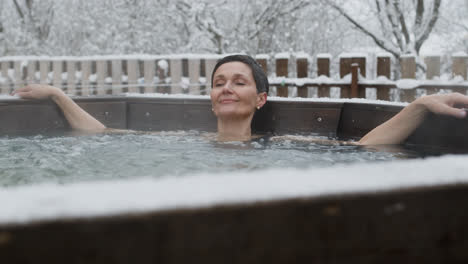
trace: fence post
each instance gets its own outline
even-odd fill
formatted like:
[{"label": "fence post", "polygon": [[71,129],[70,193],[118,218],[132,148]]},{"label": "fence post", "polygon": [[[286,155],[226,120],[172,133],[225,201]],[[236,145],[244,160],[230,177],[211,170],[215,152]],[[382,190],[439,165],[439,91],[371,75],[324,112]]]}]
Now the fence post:
[{"label": "fence post", "polygon": [[[309,58],[307,54],[302,54],[297,56],[296,63],[297,74],[297,78],[307,78],[308,76],[308,70]],[[297,87],[297,96],[307,98],[308,96],[308,87],[304,85],[303,86]]]},{"label": "fence post", "polygon": [[213,70],[218,60],[219,59],[213,59],[209,58],[211,59],[205,59],[205,65],[206,83],[206,93],[209,94],[212,87],[211,86],[211,78]]},{"label": "fence post", "polygon": [[108,73],[107,68],[107,61],[103,59],[100,59],[96,61],[96,68],[97,80],[96,78],[97,83],[96,94],[99,95],[104,95],[107,93],[105,83],[107,76]]},{"label": "fence post", "polygon": [[462,76],[464,80],[467,80],[467,62],[468,56],[466,53],[462,52],[463,53],[456,53],[452,55],[452,75],[453,77],[458,76]]},{"label": "fence post", "polygon": [[174,94],[178,94],[182,93],[181,80],[182,82],[182,60],[180,59],[171,58],[170,61],[170,66],[171,86],[171,91],[170,93]]},{"label": "fence post", "polygon": [[[385,77],[388,79],[392,78],[391,77],[391,58],[390,54],[378,54],[377,57],[377,77],[381,76]],[[389,101],[390,99],[390,88],[386,87],[379,87],[377,90],[377,99],[380,100],[384,100]]]},{"label": "fence post", "polygon": [[166,59],[160,59],[157,63],[157,72],[159,81],[159,85],[160,84],[164,85],[161,87],[158,86],[156,90],[159,93],[165,93],[170,94],[171,92],[171,88],[170,86],[166,86],[166,78],[168,74],[169,70],[169,65]]},{"label": "fence post", "polygon": [[62,72],[63,74],[62,66],[62,61],[58,59],[54,59],[52,62],[53,77],[53,81],[52,82],[53,86],[57,87],[62,90],[63,90],[62,83]]},{"label": "fence post", "polygon": [[155,68],[155,60],[153,59],[147,59],[143,61],[144,65],[144,80],[145,84],[144,93],[154,93],[155,91],[154,79],[156,71]]},{"label": "fence post", "polygon": [[[426,56],[424,59],[427,68],[426,71],[426,78],[427,80],[431,80],[435,77],[439,77],[440,75],[440,56]],[[427,94],[434,94],[438,92],[438,89],[434,88],[426,88]]]},{"label": "fence post", "polygon": [[30,84],[35,83],[36,77],[35,79],[36,65],[36,61],[34,60],[28,60],[27,65],[27,75],[25,80],[25,84]]},{"label": "fence post", "polygon": [[76,95],[76,60],[74,59],[72,60],[68,60],[66,66],[67,64],[67,92],[72,95]]},{"label": "fence post", "polygon": [[139,93],[138,81],[138,77],[139,73],[138,74],[139,69],[138,60],[134,59],[129,59],[128,61],[127,59],[127,63],[128,83],[128,91],[131,93]]},{"label": "fence post", "polygon": [[[416,77],[416,64],[415,55],[404,55],[400,57],[401,73],[401,78],[404,79],[415,79]],[[401,89],[400,92],[400,100],[403,102],[410,102],[414,100],[416,95],[415,93],[416,89]]]},{"label": "fence post", "polygon": [[262,68],[267,76],[268,76],[268,63],[269,55],[263,54],[258,54],[257,56],[256,54],[256,59],[257,63],[259,63]]},{"label": "fence post", "polygon": [[91,65],[91,61],[89,60],[82,60],[81,63],[81,95],[86,96],[88,96],[90,93],[90,85]]},{"label": "fence post", "polygon": [[[366,75],[366,55],[364,54],[348,54],[344,53],[339,56],[340,58],[340,78],[344,78],[346,75],[351,74],[352,64],[356,63],[357,64],[360,71],[361,75],[365,77]],[[350,85],[348,89],[341,89],[341,98],[350,98],[351,94],[351,87]],[[357,93],[358,95],[362,92],[358,91]]]},{"label": "fence post", "polygon": [[[275,56],[276,64],[276,76],[279,77],[288,77],[288,72],[289,54],[287,53],[281,53],[283,54],[278,54]],[[288,87],[286,86],[280,86],[282,87],[277,87],[277,96],[282,97],[288,97]]]},{"label": "fence post", "polygon": [[[323,76],[330,77],[330,72],[331,54],[318,54],[317,57],[317,75],[318,77]],[[318,87],[317,96],[320,97],[330,97],[330,87],[326,86],[320,86]]]},{"label": "fence post", "polygon": [[189,85],[189,94],[200,94],[200,59],[198,58],[192,58],[188,59],[188,65]]},{"label": "fence post", "polygon": [[40,60],[39,64],[40,72],[40,84],[47,84],[49,83],[49,79],[48,77],[49,73],[50,61],[48,60]]},{"label": "fence post", "polygon": [[362,97],[360,93],[359,92],[358,82],[359,78],[358,74],[359,72],[359,64],[355,63],[352,63],[351,66],[351,77],[350,94],[350,98],[355,98]]},{"label": "fence post", "polygon": [[122,85],[122,63],[121,59],[113,59],[111,62],[112,69],[111,73],[112,77],[112,94],[120,94],[123,92]]},{"label": "fence post", "polygon": [[24,84],[23,72],[22,67],[22,61],[18,60],[15,60],[14,63],[14,74],[15,78],[14,87],[16,89],[22,87]]},{"label": "fence post", "polygon": [[0,93],[5,94],[9,94],[10,92],[10,79],[8,75],[9,63],[8,61],[2,61],[0,62],[1,74],[3,79],[0,83]]}]

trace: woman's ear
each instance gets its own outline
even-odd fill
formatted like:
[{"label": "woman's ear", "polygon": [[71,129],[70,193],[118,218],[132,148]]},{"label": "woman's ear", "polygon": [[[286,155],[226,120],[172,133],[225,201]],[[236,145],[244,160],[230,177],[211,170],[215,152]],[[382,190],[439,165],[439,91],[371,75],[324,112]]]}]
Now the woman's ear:
[{"label": "woman's ear", "polygon": [[267,93],[265,92],[261,92],[263,93],[258,93],[257,95],[256,108],[259,109],[266,103],[267,99]]}]

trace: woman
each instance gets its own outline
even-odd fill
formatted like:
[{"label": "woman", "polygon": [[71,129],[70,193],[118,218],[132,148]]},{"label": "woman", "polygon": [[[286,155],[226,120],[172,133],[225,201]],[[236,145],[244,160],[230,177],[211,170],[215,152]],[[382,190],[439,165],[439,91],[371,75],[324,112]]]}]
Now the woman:
[{"label": "woman", "polygon": [[[245,55],[233,55],[222,58],[216,65],[212,74],[212,89],[210,95],[214,114],[217,116],[218,140],[237,140],[242,141],[251,139],[251,122],[255,111],[260,108],[266,103],[268,90],[268,80],[262,69],[254,59]],[[364,145],[400,144],[422,123],[426,115],[430,112],[462,118],[466,118],[466,110],[454,107],[468,104],[468,96],[454,93],[441,95],[432,95],[419,98],[407,106],[391,119],[377,127],[364,136],[358,143]],[[104,132],[106,127],[82,109],[58,88],[46,85],[29,85],[14,92],[19,96],[26,99],[40,99],[51,98],[61,109],[72,128],[83,131],[98,132]]]}]

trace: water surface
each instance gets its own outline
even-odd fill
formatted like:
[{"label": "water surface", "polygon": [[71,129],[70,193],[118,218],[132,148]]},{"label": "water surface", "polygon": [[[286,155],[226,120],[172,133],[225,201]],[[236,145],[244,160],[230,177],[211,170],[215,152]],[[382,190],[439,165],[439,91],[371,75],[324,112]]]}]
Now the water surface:
[{"label": "water surface", "polygon": [[390,148],[378,150],[351,145],[345,145],[334,142],[311,142],[307,139],[318,139],[314,135],[281,137],[263,137],[247,142],[217,142],[211,135],[195,131],[181,131],[179,132],[144,133],[134,133],[83,135],[78,136],[69,134],[25,136],[0,136],[0,186],[13,186],[51,182],[56,183],[66,183],[97,180],[132,178],[141,176],[162,177],[182,177],[201,172],[211,172],[214,176],[231,171],[250,171],[271,168],[293,167],[297,168],[326,167],[342,164],[385,161],[420,157],[427,154],[408,148]]}]

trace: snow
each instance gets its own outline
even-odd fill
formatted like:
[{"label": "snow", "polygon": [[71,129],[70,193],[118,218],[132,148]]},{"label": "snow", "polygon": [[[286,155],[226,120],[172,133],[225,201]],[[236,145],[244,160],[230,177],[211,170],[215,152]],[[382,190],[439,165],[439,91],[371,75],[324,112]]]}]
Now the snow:
[{"label": "snow", "polygon": [[163,70],[165,74],[167,74],[169,66],[168,62],[166,61],[168,60],[159,60],[157,64],[159,68]]},{"label": "snow", "polygon": [[452,53],[452,57],[468,57],[468,54],[465,52],[457,52],[453,54]]},{"label": "snow", "polygon": [[0,209],[0,224],[23,223],[60,218],[83,218],[174,209],[203,208],[225,205],[246,204],[295,198],[310,198],[348,194],[366,193],[371,194],[387,191],[445,185],[468,184],[468,164],[466,155],[458,156],[449,155],[444,157],[413,160],[404,160],[363,164],[343,165],[317,169],[298,169],[294,168],[274,169],[249,172],[233,172],[221,174],[202,173],[185,177],[168,177],[160,179],[145,177],[132,180],[123,180],[79,183],[68,185],[49,184],[8,188],[0,188],[0,200],[4,202]]},{"label": "snow", "polygon": [[293,55],[298,59],[306,59],[310,60],[310,55],[308,53],[304,52],[298,52]]},{"label": "snow", "polygon": [[284,53],[279,53],[275,54],[275,59],[289,59],[290,57],[290,53],[286,52],[282,52]]},{"label": "snow", "polygon": [[417,56],[414,54],[404,54],[400,55],[400,58],[414,58]]},{"label": "snow", "polygon": [[396,81],[396,86],[400,89],[413,89],[419,86],[421,83],[420,81],[413,79],[401,79]]},{"label": "snow", "polygon": [[364,53],[342,53],[337,57],[342,58],[367,58],[367,55]]},{"label": "snow", "polygon": [[270,57],[268,54],[258,54],[254,57],[257,59],[264,59],[268,60]]},{"label": "snow", "polygon": [[332,57],[332,55],[328,53],[320,53],[316,55],[316,58],[319,59],[331,59]]},{"label": "snow", "polygon": [[387,52],[380,52],[376,53],[376,55],[377,59],[379,57],[393,57],[393,55],[391,53]]}]

